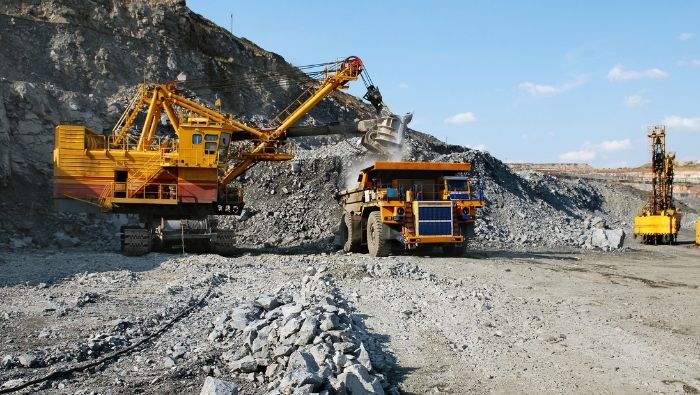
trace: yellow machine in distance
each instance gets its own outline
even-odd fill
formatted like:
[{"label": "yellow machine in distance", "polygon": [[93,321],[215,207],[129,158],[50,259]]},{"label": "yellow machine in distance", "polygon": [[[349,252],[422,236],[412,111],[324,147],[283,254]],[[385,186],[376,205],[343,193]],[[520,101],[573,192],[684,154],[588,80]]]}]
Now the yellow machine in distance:
[{"label": "yellow machine in distance", "polygon": [[674,206],[673,199],[673,167],[675,155],[666,153],[665,139],[666,135],[664,125],[659,125],[649,129],[648,136],[650,140],[652,155],[651,168],[653,176],[652,181],[652,189],[647,202],[639,215],[634,218],[634,237],[641,236],[644,243],[649,244],[670,244],[676,242],[681,222],[681,215]]}]

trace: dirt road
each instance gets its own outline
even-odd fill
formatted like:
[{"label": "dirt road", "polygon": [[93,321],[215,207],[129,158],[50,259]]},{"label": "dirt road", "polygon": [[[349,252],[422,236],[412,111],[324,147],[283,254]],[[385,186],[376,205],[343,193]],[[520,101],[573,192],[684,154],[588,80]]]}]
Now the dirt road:
[{"label": "dirt road", "polygon": [[[0,255],[0,358],[31,352],[40,361],[28,368],[16,363],[0,365],[0,382],[21,378],[25,379],[74,362],[77,344],[94,344],[97,334],[113,332],[116,320],[128,320],[136,329],[133,338],[162,323],[215,283],[215,290],[205,306],[194,311],[149,345],[89,372],[34,387],[33,391],[52,393],[160,393],[172,391],[197,394],[207,373],[240,383],[242,393],[266,393],[265,383],[251,382],[245,376],[232,373],[217,360],[223,349],[207,340],[212,321],[220,314],[258,295],[271,292],[286,283],[299,282],[308,267],[327,267],[358,317],[383,348],[389,381],[405,393],[475,393],[498,392],[539,393],[696,393],[700,387],[700,250],[689,245],[651,247],[635,245],[624,252],[606,253],[569,250],[527,252],[473,251],[463,258],[404,256],[377,259],[355,254],[275,254],[253,251],[234,257],[152,254],[138,259],[108,253],[40,251]],[[117,344],[102,347],[110,350],[120,348],[119,340],[110,339]],[[178,358],[167,360],[174,350],[182,350]],[[95,356],[84,354],[83,361]]]}]

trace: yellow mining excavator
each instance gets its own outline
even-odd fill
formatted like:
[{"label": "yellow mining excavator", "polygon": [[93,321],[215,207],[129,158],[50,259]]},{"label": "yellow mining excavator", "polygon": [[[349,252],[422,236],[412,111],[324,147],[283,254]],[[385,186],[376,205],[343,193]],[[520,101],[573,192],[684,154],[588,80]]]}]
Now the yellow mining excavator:
[{"label": "yellow mining excavator", "polygon": [[675,243],[681,222],[681,215],[674,206],[673,197],[673,168],[675,155],[666,153],[665,135],[665,126],[659,125],[647,130],[651,145],[652,158],[651,162],[652,178],[652,186],[650,195],[640,214],[634,218],[634,237],[641,236],[644,243],[649,244],[668,244]]},{"label": "yellow mining excavator", "polygon": [[[138,215],[139,220],[121,228],[122,252],[129,255],[142,255],[154,248],[186,244],[224,254],[232,252],[234,231],[219,227],[213,215],[234,215],[240,213],[243,206],[242,190],[232,182],[252,166],[260,161],[284,161],[294,158],[295,146],[287,137],[334,132],[340,130],[363,133],[362,142],[367,148],[384,154],[400,145],[410,114],[399,116],[392,114],[384,104],[377,88],[372,84],[361,60],[353,56],[340,61],[323,64],[324,69],[318,81],[308,82],[308,88],[274,119],[275,127],[261,128],[249,125],[183,96],[174,82],[161,85],[141,85],[109,135],[98,134],[81,125],[58,125],[55,132],[54,167],[54,198],[58,211],[101,210],[107,212]],[[325,97],[361,77],[367,88],[366,98],[377,110],[377,118],[356,123],[353,127],[293,127]]]}]

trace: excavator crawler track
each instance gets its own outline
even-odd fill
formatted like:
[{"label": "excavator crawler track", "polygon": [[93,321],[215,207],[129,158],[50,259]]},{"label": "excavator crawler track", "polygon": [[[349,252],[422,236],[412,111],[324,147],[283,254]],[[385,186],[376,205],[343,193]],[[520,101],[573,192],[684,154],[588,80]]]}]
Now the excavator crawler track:
[{"label": "excavator crawler track", "polygon": [[218,229],[215,235],[213,235],[210,242],[212,252],[221,255],[228,255],[232,254],[235,250],[235,231],[232,229]]},{"label": "excavator crawler track", "polygon": [[123,228],[121,237],[122,237],[121,249],[123,254],[129,256],[139,256],[147,254],[151,249],[152,238],[150,230],[141,228]]}]

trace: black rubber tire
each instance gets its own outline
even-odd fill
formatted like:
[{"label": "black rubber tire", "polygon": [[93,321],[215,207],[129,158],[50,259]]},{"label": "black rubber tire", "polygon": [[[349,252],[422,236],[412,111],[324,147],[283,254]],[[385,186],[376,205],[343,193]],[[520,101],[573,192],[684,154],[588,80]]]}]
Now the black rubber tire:
[{"label": "black rubber tire", "polygon": [[356,232],[352,224],[351,216],[345,213],[342,218],[340,228],[341,226],[341,236],[345,238],[343,238],[343,250],[346,252],[354,252],[352,253],[360,252],[361,248],[361,237],[355,234]]},{"label": "black rubber tire", "polygon": [[367,243],[369,255],[375,257],[384,257],[389,255],[391,251],[391,241],[385,238],[389,230],[387,226],[382,223],[381,216],[379,211],[371,212],[367,220]]},{"label": "black rubber tire", "polygon": [[460,246],[459,246],[455,244],[444,244],[442,245],[443,255],[451,257],[459,257],[463,256],[466,251],[466,243],[464,243]]}]

